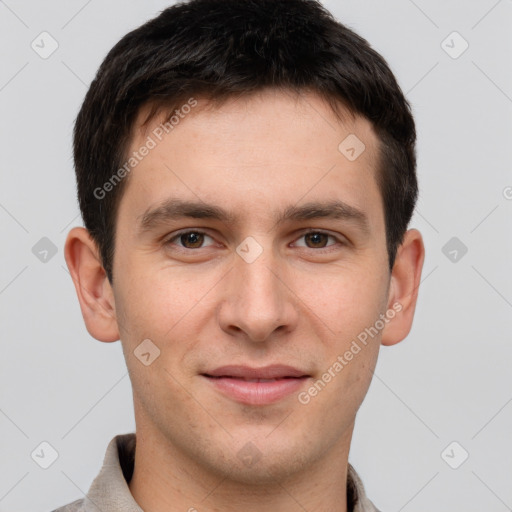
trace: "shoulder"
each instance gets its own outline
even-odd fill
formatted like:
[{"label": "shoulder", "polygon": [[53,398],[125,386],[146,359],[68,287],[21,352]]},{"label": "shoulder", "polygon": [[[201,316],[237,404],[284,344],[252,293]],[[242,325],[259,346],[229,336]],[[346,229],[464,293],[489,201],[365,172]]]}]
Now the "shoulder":
[{"label": "shoulder", "polygon": [[362,481],[360,477],[352,465],[349,462],[348,466],[347,483],[347,502],[348,510],[352,512],[380,512],[368,498]]}]

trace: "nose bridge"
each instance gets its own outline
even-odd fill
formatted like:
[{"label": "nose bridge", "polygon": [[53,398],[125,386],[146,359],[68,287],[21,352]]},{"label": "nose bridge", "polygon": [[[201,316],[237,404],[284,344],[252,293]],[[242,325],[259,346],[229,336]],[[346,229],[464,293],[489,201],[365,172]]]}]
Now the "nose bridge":
[{"label": "nose bridge", "polygon": [[262,253],[256,260],[249,263],[241,258],[237,263],[240,278],[240,291],[244,291],[243,300],[252,305],[254,310],[259,309],[263,312],[268,311],[275,310],[279,303],[277,299],[280,294],[280,284],[275,275],[277,268],[276,262],[274,257],[271,253],[271,249],[267,249],[265,254]]},{"label": "nose bridge", "polygon": [[229,292],[225,299],[222,318],[223,328],[241,330],[253,341],[265,341],[277,328],[289,329],[296,320],[295,309],[291,301],[290,293],[278,277],[283,264],[275,253],[270,243],[264,244],[261,237],[258,243],[254,240],[245,240],[237,247],[234,268],[229,277],[230,281]]}]

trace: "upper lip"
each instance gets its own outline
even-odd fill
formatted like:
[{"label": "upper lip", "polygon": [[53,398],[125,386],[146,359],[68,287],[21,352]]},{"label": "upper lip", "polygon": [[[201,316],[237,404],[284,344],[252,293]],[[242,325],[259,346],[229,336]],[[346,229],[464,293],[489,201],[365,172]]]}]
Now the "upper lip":
[{"label": "upper lip", "polygon": [[304,377],[309,376],[307,373],[299,369],[286,365],[275,364],[263,367],[255,368],[247,366],[231,365],[223,366],[204,373],[205,376],[218,377],[229,377],[247,379],[270,379],[290,377]]}]

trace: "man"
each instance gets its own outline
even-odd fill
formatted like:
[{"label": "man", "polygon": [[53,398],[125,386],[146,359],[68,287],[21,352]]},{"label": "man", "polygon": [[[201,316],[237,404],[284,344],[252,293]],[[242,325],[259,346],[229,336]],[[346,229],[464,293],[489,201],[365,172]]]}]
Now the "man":
[{"label": "man", "polygon": [[121,341],[133,389],[136,432],[117,436],[109,444],[102,469],[86,496],[58,511],[312,511],[361,512],[376,511],[348,457],[356,414],[368,389],[381,345],[393,345],[406,337],[412,324],[424,255],[421,233],[408,227],[417,196],[414,122],[407,102],[385,61],[361,38],[338,22],[315,0],[194,0],[165,9],[159,16],[125,36],[108,54],[88,92],[75,124],[74,153],[80,207],[86,228],[72,228],[66,241],[65,255],[89,334],[103,342]]}]

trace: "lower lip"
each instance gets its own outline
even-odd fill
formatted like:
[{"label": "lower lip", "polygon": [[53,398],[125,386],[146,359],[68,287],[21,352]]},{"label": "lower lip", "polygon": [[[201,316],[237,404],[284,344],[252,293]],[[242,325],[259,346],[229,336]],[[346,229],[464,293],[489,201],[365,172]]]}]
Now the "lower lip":
[{"label": "lower lip", "polygon": [[206,377],[221,393],[238,402],[251,405],[262,405],[274,403],[299,390],[304,384],[308,377],[294,378],[283,378],[268,382],[249,382],[242,379],[223,377]]}]

